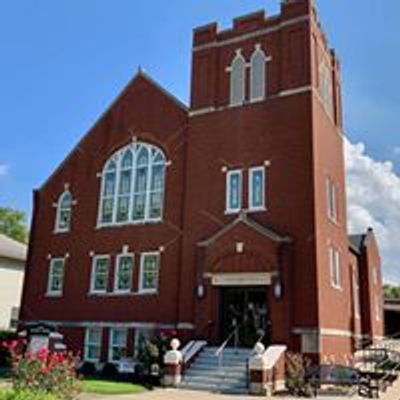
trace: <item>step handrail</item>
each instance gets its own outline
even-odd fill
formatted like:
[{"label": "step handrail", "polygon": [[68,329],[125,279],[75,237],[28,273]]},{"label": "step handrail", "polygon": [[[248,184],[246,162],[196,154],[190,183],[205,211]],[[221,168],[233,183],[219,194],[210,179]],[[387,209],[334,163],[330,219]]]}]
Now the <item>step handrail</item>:
[{"label": "step handrail", "polygon": [[223,352],[232,338],[235,336],[235,341],[234,346],[236,349],[238,340],[237,335],[239,327],[240,326],[236,326],[233,331],[229,334],[227,338],[217,350],[215,353],[215,356],[218,357],[218,368],[220,372],[221,372],[223,364]]}]

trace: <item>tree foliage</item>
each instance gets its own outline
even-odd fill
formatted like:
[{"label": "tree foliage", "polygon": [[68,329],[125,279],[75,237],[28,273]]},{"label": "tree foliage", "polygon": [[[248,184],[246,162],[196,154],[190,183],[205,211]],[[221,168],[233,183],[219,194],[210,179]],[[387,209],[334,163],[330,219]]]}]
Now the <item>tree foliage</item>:
[{"label": "tree foliage", "polygon": [[10,207],[0,207],[0,233],[5,235],[20,242],[26,243],[28,238],[28,232],[26,224],[26,217],[25,213],[14,209]]},{"label": "tree foliage", "polygon": [[388,299],[400,299],[400,286],[385,285],[384,288],[384,297]]}]

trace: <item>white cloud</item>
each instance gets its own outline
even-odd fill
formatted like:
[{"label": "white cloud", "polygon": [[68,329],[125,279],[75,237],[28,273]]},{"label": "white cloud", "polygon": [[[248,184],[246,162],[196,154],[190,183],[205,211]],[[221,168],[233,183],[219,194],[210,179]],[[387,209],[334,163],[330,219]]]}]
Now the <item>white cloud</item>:
[{"label": "white cloud", "polygon": [[364,144],[360,143],[354,145],[346,140],[345,147],[347,178],[348,223],[350,232],[363,232],[370,226],[374,229],[379,243],[381,256],[383,264],[385,280],[400,283],[400,178],[396,173],[391,161],[376,161],[366,153]]},{"label": "white cloud", "polygon": [[8,166],[4,164],[0,164],[0,177],[7,175],[8,171]]}]

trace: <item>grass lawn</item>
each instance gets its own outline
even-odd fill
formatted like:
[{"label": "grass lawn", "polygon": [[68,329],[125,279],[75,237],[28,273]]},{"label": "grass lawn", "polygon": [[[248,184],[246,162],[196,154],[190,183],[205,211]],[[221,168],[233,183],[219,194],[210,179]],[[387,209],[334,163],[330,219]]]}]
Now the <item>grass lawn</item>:
[{"label": "grass lawn", "polygon": [[111,395],[116,394],[132,394],[141,393],[147,390],[144,386],[139,385],[130,383],[109,381],[92,378],[85,378],[82,382],[82,386],[83,392],[90,393]]}]

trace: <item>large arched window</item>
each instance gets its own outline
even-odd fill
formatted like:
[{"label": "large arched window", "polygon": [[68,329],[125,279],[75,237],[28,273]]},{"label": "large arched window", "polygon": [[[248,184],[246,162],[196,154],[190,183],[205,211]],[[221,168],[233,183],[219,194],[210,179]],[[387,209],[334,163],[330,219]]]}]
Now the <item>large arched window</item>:
[{"label": "large arched window", "polygon": [[73,200],[70,191],[66,190],[60,196],[57,203],[57,209],[55,229],[56,232],[66,232],[70,230],[72,207]]},{"label": "large arched window", "polygon": [[239,105],[244,103],[245,97],[245,84],[246,64],[245,60],[241,54],[239,49],[236,54],[231,64],[230,71],[230,105]]},{"label": "large arched window", "polygon": [[266,76],[266,58],[264,53],[258,45],[251,58],[250,87],[250,100],[253,101],[262,100],[265,98]]},{"label": "large arched window", "polygon": [[125,147],[117,152],[107,161],[102,174],[101,194],[99,216],[100,225],[132,223],[155,222],[161,220],[163,208],[165,173],[166,160],[162,151],[153,145],[137,142]]}]

